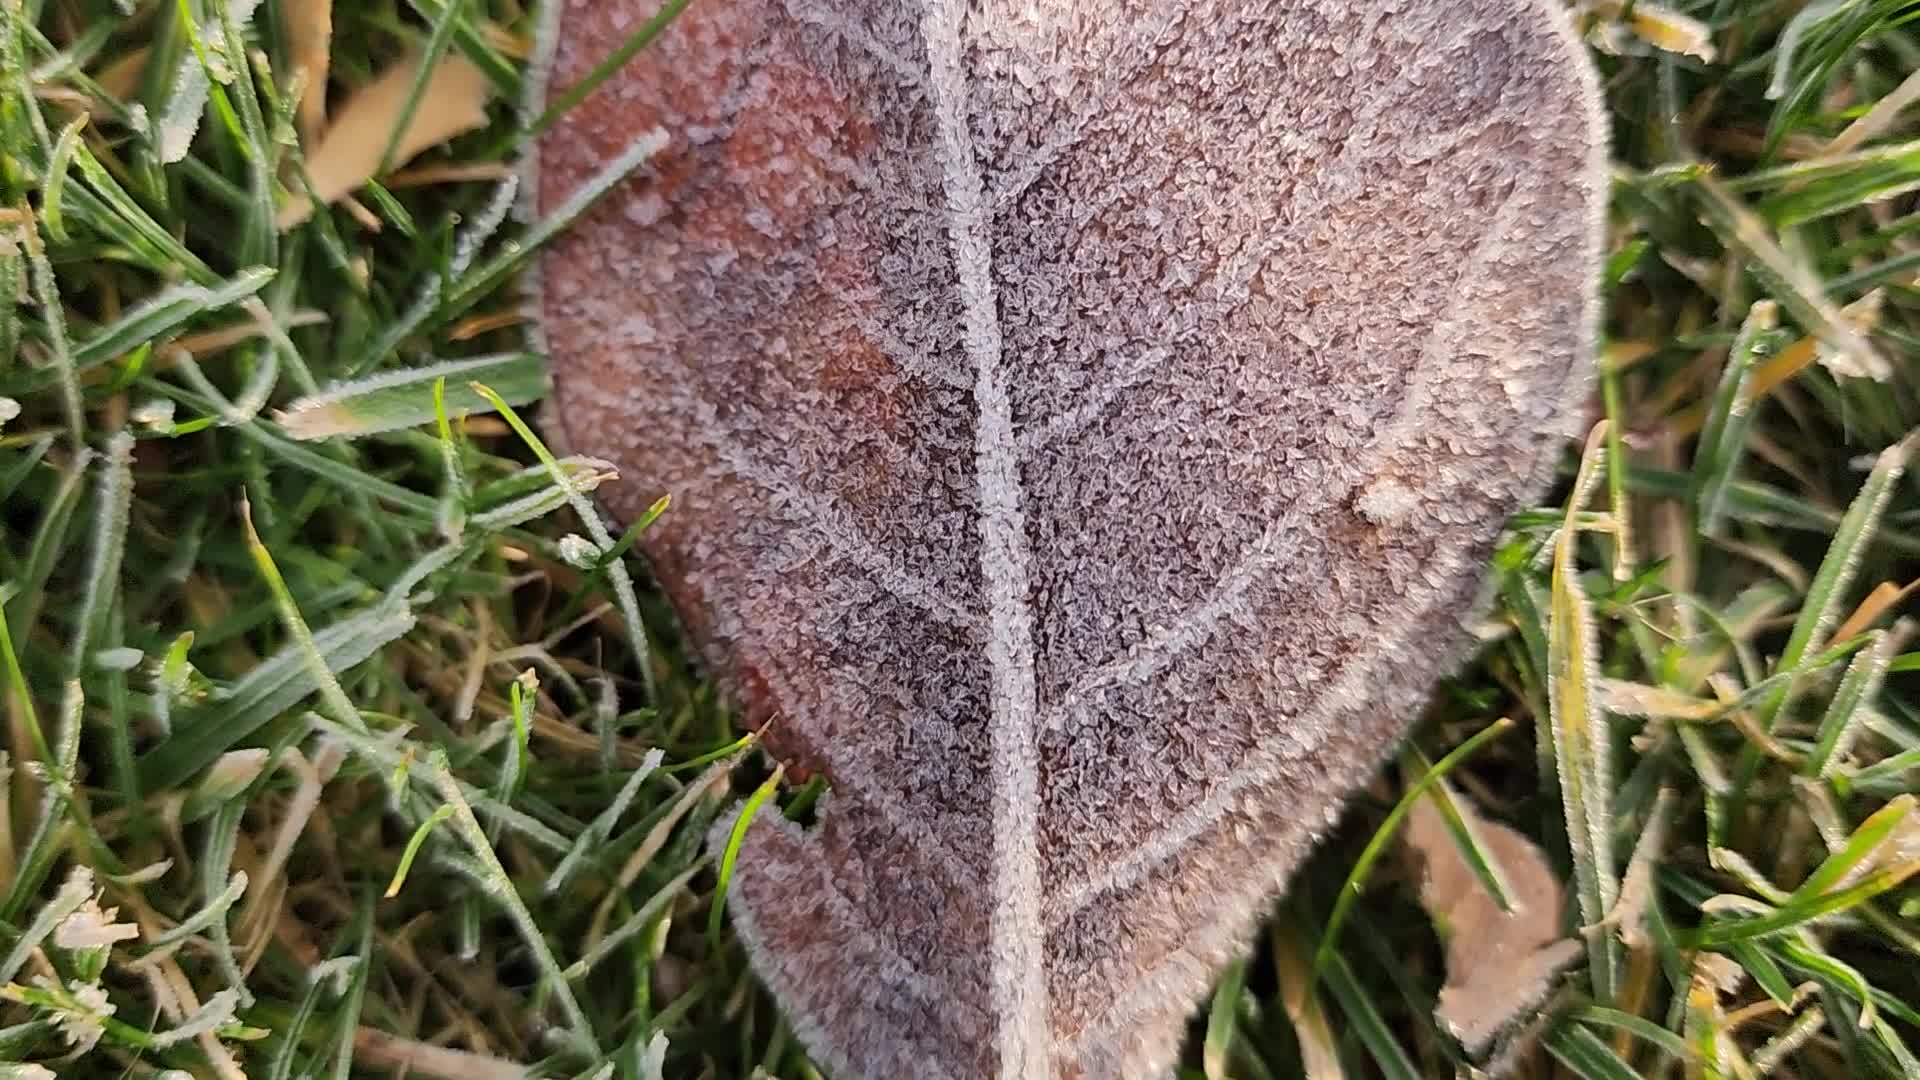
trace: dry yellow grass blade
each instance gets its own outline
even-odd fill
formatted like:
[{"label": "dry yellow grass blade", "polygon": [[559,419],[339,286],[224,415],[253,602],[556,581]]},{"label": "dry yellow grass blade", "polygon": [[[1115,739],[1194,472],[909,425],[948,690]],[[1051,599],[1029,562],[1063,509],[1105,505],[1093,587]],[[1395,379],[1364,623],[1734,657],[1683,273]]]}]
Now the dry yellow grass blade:
[{"label": "dry yellow grass blade", "polygon": [[526,317],[524,312],[517,310],[510,310],[469,317],[460,321],[446,334],[450,341],[466,341],[490,332],[515,326],[524,321]]},{"label": "dry yellow grass blade", "polygon": [[[1598,665],[1593,613],[1588,595],[1581,581],[1576,549],[1579,514],[1601,480],[1603,467],[1619,467],[1605,461],[1607,420],[1591,428],[1567,506],[1566,519],[1554,542],[1549,597],[1547,686],[1553,753],[1560,780],[1564,818],[1574,865],[1582,920],[1587,925],[1599,924],[1617,903],[1618,888],[1608,800],[1614,788],[1607,714],[1595,699],[1594,686]],[[1589,938],[1590,973],[1599,1001],[1611,1002],[1617,984],[1618,948],[1610,933]]]},{"label": "dry yellow grass blade", "polygon": [[[1809,335],[1799,339],[1753,369],[1743,396],[1747,402],[1759,401],[1787,382],[1820,357],[1821,343],[1817,336]],[[1839,309],[1850,329],[1863,333],[1871,331],[1877,324],[1879,310],[1883,302],[1883,293],[1877,289]],[[1671,416],[1665,425],[1665,430],[1676,437],[1690,436],[1698,432],[1706,417],[1708,404],[1703,401]]]},{"label": "dry yellow grass blade", "polygon": [[[252,316],[245,320],[200,333],[184,336],[176,340],[167,352],[171,354],[183,352],[196,358],[205,357],[270,332],[273,327]],[[308,309],[289,312],[280,328],[287,330],[326,323],[326,313]]]},{"label": "dry yellow grass blade", "polygon": [[1901,586],[1891,581],[1883,581],[1873,589],[1835,631],[1830,640],[1835,641],[1844,641],[1865,631],[1920,586],[1920,578]]},{"label": "dry yellow grass blade", "polygon": [[525,1066],[491,1056],[443,1047],[361,1026],[356,1028],[354,1046],[357,1058],[369,1065],[447,1080],[523,1080],[529,1073]]},{"label": "dry yellow grass blade", "polygon": [[513,169],[505,164],[494,162],[447,162],[393,172],[384,185],[392,192],[412,187],[462,182],[502,181],[513,174]]},{"label": "dry yellow grass blade", "polygon": [[1311,957],[1297,930],[1277,921],[1270,931],[1272,952],[1280,982],[1282,1005],[1293,1027],[1298,1043],[1303,1075],[1309,1080],[1346,1080],[1338,1051],[1339,1043],[1313,990]]},{"label": "dry yellow grass blade", "polygon": [[[325,203],[335,202],[374,177],[391,132],[405,108],[420,60],[416,57],[397,64],[350,98],[308,157],[307,166],[315,194]],[[410,122],[395,143],[391,161],[397,165],[438,144],[484,124],[488,84],[483,72],[461,56],[448,54],[428,77]],[[302,195],[290,202],[279,214],[277,225],[283,230],[303,222],[312,212],[311,202]]]},{"label": "dry yellow grass blade", "polygon": [[298,109],[299,132],[303,142],[315,143],[324,128],[326,111],[326,88],[330,66],[330,49],[332,26],[332,0],[296,0],[282,8],[282,19],[295,78],[303,79]]},{"label": "dry yellow grass blade", "polygon": [[1851,152],[1869,140],[1887,131],[1907,108],[1920,101],[1920,70],[1911,74],[1892,92],[1882,98],[1831,141],[1816,156],[1822,158],[1836,157]]},{"label": "dry yellow grass blade", "polygon": [[1594,681],[1595,697],[1606,710],[1622,715],[1693,721],[1707,721],[1715,718],[1725,711],[1721,703],[1665,688],[1626,681],[1601,678]]},{"label": "dry yellow grass blade", "polygon": [[1824,285],[1802,260],[1781,247],[1770,225],[1712,175],[1700,175],[1695,182],[1706,198],[1701,203],[1708,219],[1725,242],[1744,251],[1751,261],[1749,269],[1769,279],[1769,291],[1786,311],[1825,346],[1815,357],[1835,375],[1885,382],[1893,377],[1893,367],[1846,315],[1827,298]]},{"label": "dry yellow grass blade", "polygon": [[1608,344],[1602,350],[1598,366],[1602,371],[1618,374],[1659,352],[1659,346],[1649,341],[1617,341]]}]

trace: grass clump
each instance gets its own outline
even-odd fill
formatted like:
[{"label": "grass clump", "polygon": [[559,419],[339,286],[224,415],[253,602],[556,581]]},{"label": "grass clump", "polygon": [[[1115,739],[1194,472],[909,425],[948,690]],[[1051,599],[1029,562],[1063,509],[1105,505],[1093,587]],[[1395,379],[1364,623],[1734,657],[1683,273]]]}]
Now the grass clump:
[{"label": "grass clump", "polygon": [[[544,393],[544,367],[523,341],[511,276],[579,207],[523,230],[509,224],[515,148],[538,109],[517,108],[530,16],[511,0],[108,4],[91,0],[6,0],[0,18],[0,673],[8,722],[0,778],[0,1077],[421,1075],[471,1078],[815,1075],[731,941],[701,838],[723,805],[773,777],[680,652],[663,601],[628,569],[630,545],[585,509],[606,463],[549,453],[516,411]],[[1564,925],[1580,956],[1494,1053],[1523,1076],[1914,1076],[1920,1036],[1920,736],[1908,591],[1920,572],[1920,502],[1912,479],[1920,258],[1919,42],[1908,3],[1700,0],[1684,4],[1582,4],[1616,126],[1608,323],[1590,437],[1551,505],[1521,514],[1495,562],[1483,657],[1444,688],[1409,750],[1298,880],[1249,961],[1233,969],[1196,1025],[1190,1068],[1203,1077],[1446,1076],[1485,1064],[1434,1018],[1442,952],[1409,878],[1388,857],[1403,795],[1469,802],[1536,841],[1571,895]],[[328,129],[313,86],[343,98],[399,70],[398,115],[372,136],[372,183],[293,224],[284,208],[333,184],[303,156]],[[1475,874],[1499,892],[1500,863],[1463,826],[1452,833]],[[434,99],[449,64],[492,103]],[[611,164],[597,191],[645,161],[646,146]]]}]

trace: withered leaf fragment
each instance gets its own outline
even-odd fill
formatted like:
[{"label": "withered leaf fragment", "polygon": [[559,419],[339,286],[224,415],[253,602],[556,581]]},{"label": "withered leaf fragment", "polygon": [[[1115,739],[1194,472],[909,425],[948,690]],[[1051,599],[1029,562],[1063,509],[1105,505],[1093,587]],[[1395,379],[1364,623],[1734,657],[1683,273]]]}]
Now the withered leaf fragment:
[{"label": "withered leaf fragment", "polygon": [[1463,822],[1497,866],[1513,903],[1505,912],[1468,865],[1431,797],[1418,801],[1407,818],[1403,840],[1419,871],[1420,901],[1444,937],[1447,978],[1439,994],[1436,1016],[1471,1055],[1482,1056],[1512,1026],[1528,1017],[1545,999],[1559,973],[1580,955],[1581,945],[1562,934],[1563,890],[1541,850],[1526,837],[1505,825],[1484,820],[1466,800],[1453,796]]},{"label": "withered leaf fragment", "polygon": [[[629,521],[665,492],[676,508],[646,533],[643,547],[710,665],[777,756],[832,780],[814,828],[757,815],[727,899],[757,966],[813,1055],[837,1077],[1134,1077],[1170,1068],[1190,1009],[1355,787],[1371,776],[1438,675],[1461,655],[1480,570],[1507,513],[1537,493],[1585,379],[1600,242],[1603,126],[1592,77],[1557,5],[1543,0],[1116,0],[947,3],[899,0],[703,0],[539,141],[538,204],[549,210],[656,124],[674,137],[646,174],[614,190],[543,259],[542,306],[565,441],[622,469],[606,505]],[[550,87],[565,89],[652,13],[643,0],[567,0],[555,14]]]},{"label": "withered leaf fragment", "polygon": [[[412,57],[391,67],[349,99],[308,155],[307,167],[315,196],[323,203],[333,203],[374,177],[395,126],[400,122],[422,57]],[[455,54],[439,59],[423,86],[417,107],[392,147],[392,162],[401,164],[425,150],[485,123],[488,88],[484,73],[465,57]],[[305,221],[313,212],[313,203],[303,192],[287,202],[277,216],[277,226],[287,230]]]}]

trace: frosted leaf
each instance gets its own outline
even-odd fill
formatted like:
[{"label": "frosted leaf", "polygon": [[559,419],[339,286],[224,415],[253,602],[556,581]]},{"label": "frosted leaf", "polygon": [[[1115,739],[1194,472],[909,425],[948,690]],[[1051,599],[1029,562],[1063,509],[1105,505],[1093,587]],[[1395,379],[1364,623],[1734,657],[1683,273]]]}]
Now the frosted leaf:
[{"label": "frosted leaf", "polygon": [[152,121],[144,104],[136,102],[126,106],[126,125],[138,138],[142,142],[154,142],[154,134]]},{"label": "frosted leaf", "polygon": [[[814,829],[762,812],[748,832],[727,899],[756,964],[815,1057],[837,1077],[1144,1076],[1169,1070],[1191,1005],[1248,938],[1276,890],[1411,721],[1433,680],[1465,650],[1478,577],[1506,514],[1537,494],[1587,375],[1605,184],[1598,93],[1560,6],[1541,0],[1349,0],[927,4],[892,0],[741,0],[695,6],[540,141],[535,201],[550,213],[648,129],[672,133],[648,172],[615,188],[544,256],[542,306],[564,443],[619,467],[600,497],[630,522],[664,493],[675,505],[640,541],[710,666],[775,755],[833,782]],[[554,88],[579,80],[646,5],[566,0],[552,46]]]},{"label": "frosted leaf", "polygon": [[665,1057],[669,1044],[664,1032],[655,1031],[640,1055],[640,1075],[643,1080],[663,1080]]},{"label": "frosted leaf", "polygon": [[[217,21],[210,19],[196,31],[207,48],[206,65],[191,48],[180,59],[158,128],[158,152],[161,163],[177,162],[186,156],[196,135],[209,98],[208,67],[224,85],[232,78],[225,52],[225,36]],[[246,29],[259,5],[259,0],[233,0],[227,10],[236,32]]]},{"label": "frosted leaf", "polygon": [[223,803],[236,797],[256,780],[270,760],[271,752],[265,748],[248,748],[223,753],[208,770],[206,776],[194,793],[198,798],[214,804]]}]

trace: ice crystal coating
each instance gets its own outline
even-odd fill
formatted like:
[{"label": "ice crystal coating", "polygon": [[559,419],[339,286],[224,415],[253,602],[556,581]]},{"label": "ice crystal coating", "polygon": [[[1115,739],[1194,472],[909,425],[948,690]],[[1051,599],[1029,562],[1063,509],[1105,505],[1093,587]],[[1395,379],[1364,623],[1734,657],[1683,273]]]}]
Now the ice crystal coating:
[{"label": "ice crystal coating", "polygon": [[[757,965],[814,1055],[837,1077],[1140,1077],[1172,1065],[1188,1010],[1462,649],[1481,567],[1507,513],[1534,494],[1583,380],[1596,303],[1603,121],[1581,50],[1546,0],[1022,1],[704,0],[540,141],[538,203],[549,208],[655,125],[673,137],[648,173],[616,189],[544,258],[542,307],[565,440],[622,470],[602,496],[626,520],[669,492],[675,509],[646,533],[645,550],[716,673],[777,755],[828,775],[834,790],[811,830],[763,812],[751,826],[728,900]],[[640,0],[565,0],[550,44],[555,88],[576,81],[653,10]]]}]

